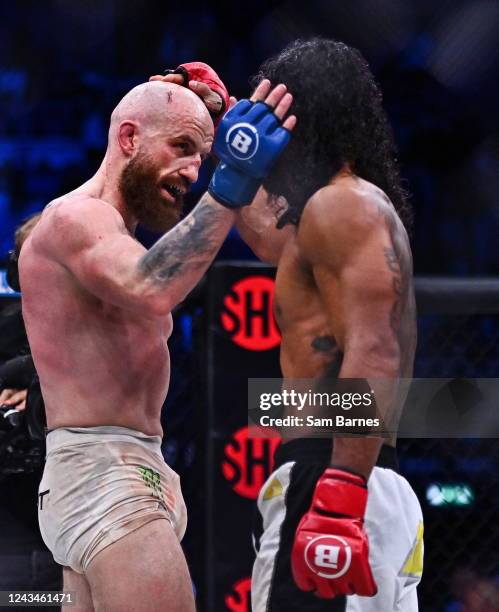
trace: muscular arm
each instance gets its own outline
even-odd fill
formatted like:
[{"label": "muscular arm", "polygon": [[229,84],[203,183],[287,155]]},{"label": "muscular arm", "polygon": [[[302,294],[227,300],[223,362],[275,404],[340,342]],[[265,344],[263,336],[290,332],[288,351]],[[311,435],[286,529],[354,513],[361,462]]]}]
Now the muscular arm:
[{"label": "muscular arm", "polygon": [[180,223],[158,241],[138,262],[139,274],[160,296],[165,293],[169,294],[171,307],[182,301],[198,282],[213,260],[235,219],[235,212],[221,206],[207,192],[192,212]]},{"label": "muscular arm", "polygon": [[[332,333],[343,355],[339,378],[388,379],[394,380],[375,389],[379,414],[386,419],[394,408],[401,358],[398,336],[398,313],[401,296],[400,267],[394,253],[390,230],[376,203],[369,201],[368,196],[330,185],[317,193],[307,206],[300,225],[299,236],[302,252],[306,254],[327,313]],[[335,437],[332,463],[362,474],[367,478],[376,461],[383,439],[374,437],[352,438]]]},{"label": "muscular arm", "polygon": [[149,316],[162,316],[170,312],[195,286],[210,265],[227,233],[234,221],[235,213],[221,206],[210,195],[205,194],[192,212],[166,234],[148,251],[129,234],[119,213],[107,203],[94,199],[60,204],[48,212],[53,222],[47,226],[47,241],[44,248],[73,274],[81,286],[95,296],[105,302]]},{"label": "muscular arm", "polygon": [[285,243],[293,229],[288,225],[281,229],[276,229],[276,224],[285,207],[278,202],[273,203],[269,200],[269,196],[264,189],[260,188],[251,206],[247,206],[238,211],[236,219],[236,227],[241,237],[252,250],[259,259],[272,265],[277,265]]}]

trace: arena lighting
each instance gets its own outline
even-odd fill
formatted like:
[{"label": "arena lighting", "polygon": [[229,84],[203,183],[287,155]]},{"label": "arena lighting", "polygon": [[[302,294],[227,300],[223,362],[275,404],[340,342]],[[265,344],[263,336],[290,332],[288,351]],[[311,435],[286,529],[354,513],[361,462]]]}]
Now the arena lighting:
[{"label": "arena lighting", "polygon": [[474,502],[475,496],[473,489],[470,485],[462,483],[431,483],[426,490],[426,500],[430,506],[439,507],[452,506],[456,507],[469,506]]}]

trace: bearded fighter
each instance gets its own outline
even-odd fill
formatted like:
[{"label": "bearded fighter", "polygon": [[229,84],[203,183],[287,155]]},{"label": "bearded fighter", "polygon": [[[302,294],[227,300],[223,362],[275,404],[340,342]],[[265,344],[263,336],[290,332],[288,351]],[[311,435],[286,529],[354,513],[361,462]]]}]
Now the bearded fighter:
[{"label": "bearded fighter", "polygon": [[[218,128],[215,150],[221,162],[214,173],[209,189],[191,213],[178,223],[183,196],[197,179],[202,160],[210,151],[214,139],[213,123],[205,105],[193,91],[174,83],[154,82],[139,85],[126,94],[112,113],[106,155],[96,174],[82,186],[50,203],[21,251],[19,266],[24,319],[45,402],[48,426],[46,467],[39,489],[39,519],[41,532],[56,561],[64,566],[64,590],[77,592],[76,610],[147,610],[194,611],[194,599],[187,565],[179,543],[186,527],[186,512],[177,475],[164,463],[161,450],[160,412],[169,384],[169,357],[167,341],[172,329],[172,310],[200,280],[233,223],[237,208],[251,202],[262,180],[289,139],[296,118],[285,116],[293,99],[282,84],[272,89],[269,81],[262,82],[250,100],[241,101],[227,113]],[[133,238],[138,222],[155,231],[168,232],[148,251]],[[246,161],[240,150],[251,146],[252,158]]]},{"label": "bearded fighter", "polygon": [[[416,314],[412,278],[412,258],[406,226],[410,224],[410,211],[396,168],[394,147],[378,87],[361,53],[339,42],[322,39],[295,42],[263,65],[256,81],[265,77],[286,84],[294,93],[293,111],[299,120],[291,143],[266,179],[254,205],[239,212],[238,228],[244,239],[263,260],[277,265],[274,311],[282,336],[280,362],[284,379],[314,379],[312,384],[335,386],[341,391],[343,379],[386,380],[376,397],[379,413],[389,418],[397,391],[397,379],[411,377],[416,343]],[[408,482],[397,471],[395,439],[364,437],[305,438],[303,431],[277,449],[274,471],[259,494],[255,539],[257,554],[252,576],[252,608],[254,612],[336,611],[361,612],[414,612],[418,608],[416,589],[422,574],[423,526],[420,504]]]}]

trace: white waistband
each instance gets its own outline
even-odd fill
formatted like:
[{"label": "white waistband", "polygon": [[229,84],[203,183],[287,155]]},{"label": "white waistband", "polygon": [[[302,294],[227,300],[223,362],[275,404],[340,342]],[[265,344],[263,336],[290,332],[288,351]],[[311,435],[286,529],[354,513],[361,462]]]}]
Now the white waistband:
[{"label": "white waistband", "polygon": [[47,455],[52,452],[64,446],[93,443],[122,442],[136,443],[153,452],[158,452],[161,456],[161,444],[162,438],[158,435],[148,435],[142,432],[129,428],[117,426],[96,426],[92,427],[69,427],[59,428],[52,430],[47,434],[46,441]]}]

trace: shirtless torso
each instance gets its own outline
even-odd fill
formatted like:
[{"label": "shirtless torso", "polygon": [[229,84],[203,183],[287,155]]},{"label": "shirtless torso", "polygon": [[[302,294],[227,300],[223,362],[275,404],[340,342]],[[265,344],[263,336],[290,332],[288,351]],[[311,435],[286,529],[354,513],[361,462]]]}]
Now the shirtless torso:
[{"label": "shirtless torso", "polygon": [[[358,275],[368,281],[378,262],[382,265],[376,272],[378,276],[390,275],[394,299],[389,314],[390,325],[394,331],[401,352],[400,377],[411,376],[416,337],[414,293],[412,283],[412,257],[406,231],[387,197],[377,187],[357,177],[349,176],[337,179],[323,190],[324,202],[316,202],[317,194],[305,208],[300,226],[291,233],[284,246],[277,270],[275,294],[275,316],[282,333],[281,366],[284,378],[313,378],[325,375],[338,375],[341,369],[344,347],[340,341],[350,316],[354,316],[351,296],[342,294],[341,274],[348,263],[339,258],[335,267],[334,254],[351,245],[340,245],[337,240],[341,233],[352,242],[356,236],[348,235],[349,229],[332,228],[330,239],[326,242],[316,228],[314,216],[323,212],[328,196],[331,211],[330,218],[320,219],[320,226],[325,231],[336,222],[335,218],[349,211],[335,211],[335,190],[350,191],[352,199],[357,198],[359,205],[366,208],[365,213],[378,217],[378,252],[371,253],[367,244],[361,245],[355,254]],[[382,327],[386,321],[379,320],[377,326]],[[377,314],[373,313],[372,320],[376,321]],[[367,228],[358,228],[361,233]]]},{"label": "shirtless torso", "polygon": [[[46,210],[32,239],[25,244],[23,250],[23,312],[29,334],[31,347],[43,390],[49,430],[66,426],[81,427],[111,424],[131,428],[152,435],[162,435],[159,416],[169,383],[169,357],[167,341],[172,329],[172,318],[170,314],[161,317],[147,318],[144,314],[109,303],[93,294],[79,282],[54,253],[54,229],[62,208],[83,205],[92,194],[73,194],[56,200]],[[109,207],[109,213],[116,216],[116,222],[125,233],[125,226],[118,213]],[[65,241],[76,240],[76,236],[64,236]],[[143,248],[136,242],[137,251]]]},{"label": "shirtless torso", "polygon": [[[282,336],[280,358],[282,374],[285,379],[358,378],[386,379],[411,377],[416,343],[416,312],[412,276],[412,257],[407,233],[392,204],[383,192],[372,184],[346,171],[334,176],[328,185],[316,193],[306,204],[298,227],[287,226],[278,232],[272,223],[264,226],[257,216],[266,206],[264,196],[255,208],[244,212],[238,226],[244,238],[263,259],[277,265],[274,311]],[[336,461],[347,460],[361,472],[368,474],[376,458],[379,446],[367,440],[349,440],[344,446],[340,438],[334,452],[348,454]]]},{"label": "shirtless torso", "polygon": [[[213,125],[204,104],[195,94],[175,84],[150,83],[139,86],[127,94],[112,113],[108,151],[96,174],[77,189],[54,200],[46,207],[39,222],[23,246],[19,262],[25,323],[45,402],[48,428],[112,425],[126,427],[151,435],[162,435],[160,412],[169,385],[169,358],[167,341],[172,329],[171,311],[195,285],[211,261],[231,224],[233,213],[222,209],[207,193],[193,212],[176,225],[183,195],[197,179],[202,159],[209,153],[213,139]],[[165,235],[148,251],[133,237],[139,221]]]}]

